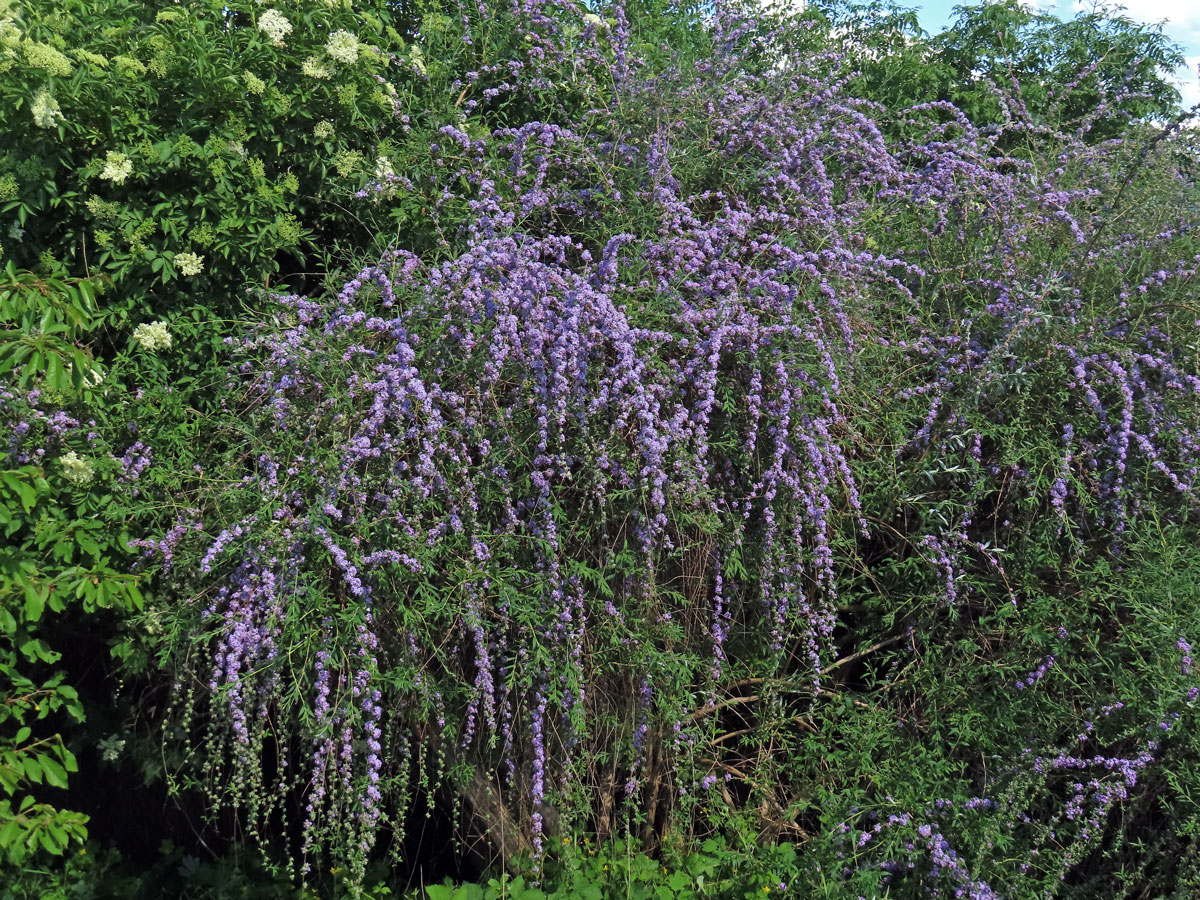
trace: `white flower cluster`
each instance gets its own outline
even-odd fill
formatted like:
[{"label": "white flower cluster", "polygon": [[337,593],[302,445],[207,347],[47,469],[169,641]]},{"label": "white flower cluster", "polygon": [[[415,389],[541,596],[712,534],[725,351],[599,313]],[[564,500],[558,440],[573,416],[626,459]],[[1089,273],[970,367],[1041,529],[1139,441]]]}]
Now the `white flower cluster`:
[{"label": "white flower cluster", "polygon": [[71,51],[72,55],[80,62],[100,70],[109,68],[109,61],[104,56],[81,48],[78,48]]},{"label": "white flower cluster", "polygon": [[52,97],[47,88],[42,88],[35,95],[31,104],[30,109],[36,126],[42,128],[54,128],[61,122],[65,121],[57,101]]},{"label": "white flower cluster", "polygon": [[332,58],[345,64],[352,64],[357,61],[360,47],[357,37],[353,34],[344,30],[337,30],[330,35],[326,48],[327,54]]},{"label": "white flower cluster", "polygon": [[102,180],[109,180],[117,184],[122,184],[133,171],[133,162],[126,154],[114,151],[108,151],[105,165],[99,176]]},{"label": "white flower cluster", "polygon": [[315,138],[322,140],[328,140],[333,138],[335,134],[334,126],[328,121],[322,120],[316,124],[313,131]]},{"label": "white flower cluster", "polygon": [[[98,368],[90,368],[83,372],[82,378],[84,385],[89,388],[95,388],[104,381],[104,375]],[[73,372],[72,368],[69,363],[65,365],[68,372]]]},{"label": "white flower cluster", "polygon": [[[22,33],[17,25],[11,15],[6,14],[0,20],[0,47],[10,50],[19,46],[21,41]],[[14,54],[9,54],[10,57]]]},{"label": "white flower cluster", "polygon": [[588,13],[583,16],[583,22],[587,25],[599,29],[608,27],[608,23],[598,15],[594,13]]},{"label": "white flower cluster", "polygon": [[172,339],[167,327],[167,322],[159,321],[149,324],[141,324],[133,332],[133,339],[141,348],[150,352],[155,352],[165,349],[169,349],[172,345]]},{"label": "white flower cluster", "polygon": [[391,160],[385,156],[379,156],[376,161],[374,174],[377,183],[373,200],[377,203],[386,198],[393,198],[397,192],[395,172]]},{"label": "white flower cluster", "polygon": [[25,39],[23,43],[24,56],[28,65],[34,68],[43,70],[50,75],[60,77],[68,77],[74,69],[69,58],[52,46],[36,41]]},{"label": "white flower cluster", "polygon": [[267,9],[258,20],[258,27],[275,46],[282,47],[286,36],[292,31],[292,26],[289,20],[276,9]]},{"label": "white flower cluster", "polygon": [[[185,276],[192,276],[200,274],[203,269],[203,257],[191,252],[180,252],[175,254],[174,261],[181,274]],[[165,334],[165,323],[155,323],[162,325]],[[169,335],[167,346],[169,346]]]},{"label": "white flower cluster", "polygon": [[98,746],[102,753],[102,759],[106,761],[113,762],[118,760],[126,745],[126,740],[113,735],[104,739],[99,742]]},{"label": "white flower cluster", "polygon": [[266,85],[264,81],[248,70],[245,70],[242,75],[243,82],[250,93],[256,95],[260,95],[264,93]]},{"label": "white flower cluster", "polygon": [[82,486],[89,484],[94,478],[94,469],[91,463],[86,459],[79,457],[75,451],[70,451],[60,458],[60,463],[65,478],[75,484]]},{"label": "white flower cluster", "polygon": [[409,58],[410,64],[423,76],[427,76],[427,70],[424,57],[420,47],[414,44],[410,49]]},{"label": "white flower cluster", "polygon": [[328,79],[331,75],[330,70],[322,64],[316,56],[309,56],[302,65],[302,73],[307,77],[321,80]]}]

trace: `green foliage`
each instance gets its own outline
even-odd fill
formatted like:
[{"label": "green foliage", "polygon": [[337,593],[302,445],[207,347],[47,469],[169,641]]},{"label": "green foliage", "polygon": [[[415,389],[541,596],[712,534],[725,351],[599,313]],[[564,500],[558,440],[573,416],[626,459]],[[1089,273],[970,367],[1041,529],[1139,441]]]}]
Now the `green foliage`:
[{"label": "green foliage", "polygon": [[[398,236],[412,244],[436,239],[426,228],[434,200],[417,189],[410,202],[394,208],[346,205],[355,191],[390,167],[419,183],[433,130],[460,117],[457,106],[469,92],[447,86],[461,66],[488,62],[462,58],[470,50],[454,40],[449,19],[434,4],[315,4],[271,10],[251,2],[55,2],[9,7],[7,28],[23,45],[49,48],[62,63],[47,69],[14,50],[0,69],[1,127],[15,138],[0,158],[0,224],[14,239],[0,239],[16,264],[31,268],[40,255],[83,275],[102,274],[117,285],[108,300],[107,320],[118,326],[135,317],[184,309],[201,297],[218,298],[224,309],[236,309],[243,285],[274,285],[345,258],[342,251],[380,250]],[[356,35],[358,50],[330,56],[329,34],[344,30]],[[277,41],[261,27],[264,16],[283,14],[290,30]],[[38,97],[51,97],[59,113],[51,123],[39,113]],[[505,52],[504,40],[487,46]]]},{"label": "green foliage", "polygon": [[[250,1],[37,0],[13,5],[7,0],[0,8],[6,43],[0,62],[0,126],[13,139],[0,154],[0,256],[32,270],[41,260],[89,280],[98,276],[115,285],[102,312],[110,328],[204,303],[224,314],[240,309],[245,286],[312,288],[331,272],[397,244],[422,251],[454,240],[467,208],[444,205],[430,148],[447,124],[481,137],[497,126],[563,119],[563,111],[601,102],[604,86],[585,63],[527,60],[529,46],[506,6],[489,15],[480,40],[463,42],[458,5],[431,0],[312,3],[269,7]],[[698,8],[646,2],[630,8],[643,39],[633,49],[667,64],[682,49],[696,56]],[[354,193],[391,171],[407,184],[397,203],[358,203]],[[543,70],[515,92],[504,78],[512,63]],[[354,36],[346,49],[331,47],[330,36],[343,31]],[[581,24],[568,20],[563,34],[578,37]]]},{"label": "green foliage", "polygon": [[964,87],[983,78],[999,84],[1019,84],[1022,100],[1034,115],[1052,124],[1078,122],[1103,105],[1111,106],[1093,125],[1094,139],[1111,138],[1124,130],[1129,119],[1168,118],[1178,109],[1179,95],[1170,78],[1184,60],[1182,49],[1163,34],[1160,26],[1140,25],[1122,13],[1095,7],[1065,22],[1049,14],[1033,12],[1015,0],[956,7],[955,24],[932,41],[940,61],[949,67],[951,84],[961,86],[945,93],[971,117],[981,114],[987,101]]},{"label": "green foliage", "polygon": [[520,874],[502,873],[481,883],[430,885],[412,895],[413,900],[631,900],[764,900],[775,897],[830,895],[798,893],[803,866],[795,845],[788,843],[758,848],[711,838],[687,849],[666,850],[660,858],[651,857],[628,841],[620,840],[594,847],[588,838],[577,842],[565,837],[551,858],[535,868],[526,861]]},{"label": "green foliage", "polygon": [[[144,443],[193,474],[211,460],[197,456],[206,411],[221,403],[223,316],[239,307],[242,286],[321,281],[348,258],[376,254],[399,238],[411,246],[446,246],[466,208],[442,209],[432,181],[431,137],[446,123],[462,124],[473,134],[595,100],[570,93],[597,84],[579,69],[546,71],[545,87],[480,103],[488,79],[463,85],[460,74],[523,58],[529,49],[515,28],[496,28],[476,46],[462,42],[452,9],[433,3],[317,4],[271,10],[252,2],[113,3],[0,3],[0,127],[13,138],[0,153],[0,255],[7,257],[0,289],[1,417],[14,436],[0,482],[3,641],[7,728],[5,846],[55,848],[82,834],[82,817],[61,819],[69,832],[56,831],[50,806],[29,806],[28,786],[58,785],[73,763],[62,737],[24,734],[25,719],[59,728],[84,714],[57,671],[51,618],[73,604],[85,612],[122,610],[133,627],[113,642],[113,653],[134,674],[150,667],[160,608],[144,606],[125,540],[157,530],[160,511],[142,501],[117,462],[140,421]],[[391,170],[403,173],[411,188],[390,204],[353,202],[353,193]],[[122,332],[149,317],[129,346]],[[170,360],[138,346],[167,349],[174,338]],[[142,487],[162,476],[152,469]]]},{"label": "green foliage", "polygon": [[314,900],[318,897],[339,897],[332,887],[326,892],[297,888],[262,863],[261,857],[232,852],[215,861],[191,854],[165,839],[158,850],[158,856],[148,864],[136,866],[102,843],[92,841],[51,864],[30,863],[20,868],[3,871],[4,878],[0,882],[0,900],[106,900],[116,897],[158,900]]},{"label": "green foliage", "polygon": [[18,385],[27,385],[38,379],[49,389],[65,394],[93,386],[103,377],[92,356],[79,341],[98,327],[99,319],[96,298],[99,279],[72,279],[60,273],[44,274],[17,270],[11,258],[6,264],[0,284],[0,320],[6,324],[0,335],[0,371],[16,371]]},{"label": "green foliage", "polygon": [[15,377],[0,394],[0,416],[10,437],[0,476],[0,673],[0,787],[0,857],[17,864],[40,849],[56,855],[86,836],[86,817],[38,800],[45,788],[66,789],[68,773],[78,770],[75,757],[55,728],[85,717],[77,693],[54,668],[63,655],[43,638],[47,620],[76,604],[89,613],[102,609],[136,609],[142,603],[136,577],[128,572],[120,523],[125,514],[108,491],[100,490],[113,466],[94,458],[104,445],[75,433],[79,424],[65,412],[49,415],[36,407],[43,393],[67,407],[84,408],[104,376],[77,342],[96,326],[93,285],[89,282],[17,272],[10,263],[6,271],[8,283],[0,286],[0,304],[15,327],[0,332],[0,354]]}]

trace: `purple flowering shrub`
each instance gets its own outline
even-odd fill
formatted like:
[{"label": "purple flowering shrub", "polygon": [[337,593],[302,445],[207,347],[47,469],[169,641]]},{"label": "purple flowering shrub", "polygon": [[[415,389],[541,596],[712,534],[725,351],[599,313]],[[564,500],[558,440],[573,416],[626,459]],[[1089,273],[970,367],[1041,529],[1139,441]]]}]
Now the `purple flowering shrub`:
[{"label": "purple flowering shrub", "polygon": [[[650,77],[638,66],[620,8],[613,12],[612,101],[556,124],[536,120],[477,136],[448,121],[430,155],[445,170],[444,198],[471,217],[437,254],[392,250],[330,297],[268,296],[257,322],[237,341],[208,477],[181,497],[173,528],[144,542],[143,568],[164,572],[178,593],[163,650],[177,672],[175,710],[186,729],[201,730],[214,802],[238,802],[252,832],[272,830],[288,814],[300,869],[330,852],[360,877],[381,836],[401,830],[408,810],[443,787],[459,795],[498,857],[544,856],[553,836],[638,834],[646,847],[741,829],[758,840],[803,844],[796,878],[848,890],[986,897],[1094,890],[1156,815],[1188,826],[1196,687],[1187,641],[1199,625],[1194,547],[1200,380],[1196,365],[1194,157],[1171,130],[1090,144],[1087,117],[1066,131],[1045,126],[1007,95],[1003,125],[977,127],[947,103],[902,110],[905,137],[885,137],[878,106],[845,94],[836,56],[799,58],[745,19],[716,17],[712,58]],[[551,4],[530,8],[534,46],[567,54],[570,38]],[[369,185],[365,203],[403,202],[402,175]],[[130,447],[131,471],[153,449]]]}]

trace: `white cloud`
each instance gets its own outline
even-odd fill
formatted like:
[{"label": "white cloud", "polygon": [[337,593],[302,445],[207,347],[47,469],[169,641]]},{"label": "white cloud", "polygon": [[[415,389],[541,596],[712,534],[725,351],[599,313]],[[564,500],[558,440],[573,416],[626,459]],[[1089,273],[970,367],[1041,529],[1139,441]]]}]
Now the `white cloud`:
[{"label": "white cloud", "polygon": [[807,4],[805,0],[759,0],[760,5],[771,14],[787,16],[788,15],[799,15],[804,12]]},{"label": "white cloud", "polygon": [[[1200,49],[1200,4],[1195,0],[1123,0],[1119,3],[1098,4],[1112,8],[1123,8],[1128,17],[1136,21],[1148,23],[1165,23],[1164,32],[1172,39],[1182,44],[1192,53]],[[1093,0],[1074,0],[1075,11],[1093,8]]]},{"label": "white cloud", "polygon": [[1182,104],[1186,109],[1200,103],[1200,75],[1197,70],[1200,66],[1200,56],[1192,56],[1187,59],[1186,65],[1176,72],[1176,83],[1180,90],[1182,97]]}]

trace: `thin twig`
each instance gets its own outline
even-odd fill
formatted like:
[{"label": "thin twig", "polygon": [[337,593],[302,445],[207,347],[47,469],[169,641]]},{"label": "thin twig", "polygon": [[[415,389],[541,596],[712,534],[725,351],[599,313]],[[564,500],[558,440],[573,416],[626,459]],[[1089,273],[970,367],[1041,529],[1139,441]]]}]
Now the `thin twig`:
[{"label": "thin twig", "polygon": [[848,665],[878,650],[905,639],[907,632],[888,638],[862,650],[837,660],[821,670],[821,675],[826,675],[838,668]]}]

